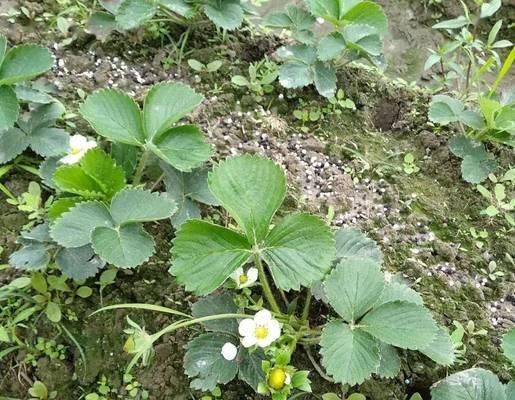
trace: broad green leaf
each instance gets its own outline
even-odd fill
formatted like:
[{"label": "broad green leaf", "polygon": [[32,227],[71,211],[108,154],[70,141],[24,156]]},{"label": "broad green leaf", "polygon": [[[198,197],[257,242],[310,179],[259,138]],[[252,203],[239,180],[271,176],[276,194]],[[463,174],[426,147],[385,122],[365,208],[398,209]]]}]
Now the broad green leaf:
[{"label": "broad green leaf", "polygon": [[341,31],[348,48],[357,52],[359,55],[369,57],[380,56],[383,52],[383,42],[377,31],[373,27],[366,25],[351,25],[344,27]]},{"label": "broad green leaf", "polygon": [[123,0],[99,0],[100,5],[106,9],[108,11],[113,14],[116,14]]},{"label": "broad green leaf", "polygon": [[185,285],[187,290],[192,291],[199,295],[205,295],[214,291],[239,267],[246,263],[250,256],[250,245],[244,237],[228,229],[199,220],[189,220],[181,226],[173,242],[172,255],[172,265],[170,271],[176,277],[179,283]]},{"label": "broad green leaf", "polygon": [[68,211],[83,200],[79,197],[64,197],[54,201],[50,207],[48,211],[48,219],[52,222],[59,218],[62,214]]},{"label": "broad green leaf", "polygon": [[189,19],[195,16],[195,5],[187,0],[158,0],[159,3],[165,7],[178,14],[185,17],[185,18]]},{"label": "broad green leaf", "polygon": [[24,231],[21,232],[19,237],[16,241],[22,244],[26,244],[34,242],[42,243],[51,242],[52,240],[49,233],[49,227],[48,223],[43,223],[36,226],[29,231],[28,232]]},{"label": "broad green leaf", "polygon": [[378,341],[367,333],[359,329],[352,329],[346,324],[340,321],[333,321],[324,327],[320,343],[321,349],[322,363],[329,375],[333,377],[336,382],[351,385],[360,384],[370,377],[376,371],[380,364],[379,345]]},{"label": "broad green leaf", "polygon": [[[0,86],[0,130],[1,130],[13,127],[14,124],[18,118],[19,113],[19,109],[18,100],[16,94],[12,88],[8,86]],[[0,155],[3,149],[3,146],[0,146]]]},{"label": "broad green leaf", "polygon": [[513,328],[507,332],[503,337],[502,344],[502,349],[504,353],[504,354],[515,366],[515,328]]},{"label": "broad green leaf", "polygon": [[53,176],[58,166],[58,157],[52,157],[46,159],[40,164],[39,171],[40,176],[42,180],[43,184],[53,189],[57,189],[54,181],[53,180]]},{"label": "broad green leaf", "polygon": [[287,29],[291,31],[294,38],[302,43],[307,44],[313,43],[314,35],[311,29],[316,20],[313,16],[306,11],[293,5],[289,5],[285,12],[274,14],[269,16],[266,21],[266,25],[273,28],[278,28]]},{"label": "broad green leaf", "polygon": [[[221,295],[211,295],[197,301],[192,305],[191,309],[193,317],[197,318],[214,315],[225,314],[234,314],[238,312],[238,308],[234,302],[232,294],[223,294]],[[204,327],[207,331],[222,332],[238,335],[238,322],[234,319],[222,319],[220,320],[215,320],[202,323]]]},{"label": "broad green leaf", "polygon": [[506,386],[506,400],[515,400],[515,381],[510,381]]},{"label": "broad green leaf", "polygon": [[82,115],[90,124],[99,135],[103,136],[112,141],[135,145],[143,144],[145,139],[142,123],[141,112],[138,106],[131,97],[121,91],[113,89],[103,89],[91,94],[81,106],[80,111]]},{"label": "broad green leaf", "polygon": [[437,383],[432,387],[431,392],[432,400],[506,400],[506,396],[504,388],[495,374],[489,371],[479,368],[474,368],[456,373]]},{"label": "broad green leaf", "polygon": [[343,55],[343,51],[345,50],[347,46],[345,40],[340,32],[333,32],[322,38],[319,42],[317,49],[318,58],[322,61],[327,61],[339,58]]},{"label": "broad green leaf", "polygon": [[24,132],[17,128],[11,128],[6,130],[0,131],[0,164],[4,164],[13,159],[23,152],[28,146],[30,142],[27,136]]},{"label": "broad green leaf", "polygon": [[117,23],[115,18],[112,14],[105,12],[100,11],[98,12],[94,12],[89,18],[86,25],[85,29],[87,33],[94,35],[98,39],[96,40],[105,41],[110,34],[117,29]]},{"label": "broad green leaf", "polygon": [[380,263],[369,258],[363,258],[351,257],[342,259],[325,281],[325,290],[329,303],[342,318],[349,322],[356,321],[372,308],[382,293],[384,286],[384,276],[380,269]]},{"label": "broad green leaf", "polygon": [[152,0],[123,0],[118,8],[116,12],[116,21],[122,29],[129,30],[138,27],[142,25],[154,16],[158,9],[156,2]]},{"label": "broad green leaf", "polygon": [[56,186],[62,191],[75,194],[87,198],[104,198],[103,188],[97,181],[90,176],[78,165],[63,165],[57,168],[53,176],[53,180]]},{"label": "broad green leaf", "polygon": [[27,133],[34,134],[38,129],[51,127],[55,124],[56,120],[60,119],[65,112],[65,107],[59,102],[53,102],[41,105],[31,111],[27,125],[28,125],[28,129]]},{"label": "broad green leaf", "polygon": [[111,214],[114,221],[118,224],[123,224],[135,222],[145,222],[158,220],[168,218],[176,211],[177,207],[174,201],[165,193],[152,192],[145,190],[134,188],[128,188],[116,194],[111,203]]},{"label": "broad green leaf", "polygon": [[65,154],[69,148],[69,135],[65,130],[57,128],[39,128],[30,135],[30,147],[38,154],[44,157],[53,157]]},{"label": "broad green leaf", "polygon": [[404,301],[423,306],[423,301],[419,293],[409,287],[405,284],[397,282],[391,282],[386,284],[382,293],[380,297],[377,302],[374,306],[377,307],[384,304],[395,301]]},{"label": "broad green leaf", "polygon": [[339,25],[338,24],[342,15],[342,11],[343,1],[337,0],[306,0],[306,4],[311,13],[316,16],[320,17],[330,22],[335,25]]},{"label": "broad green leaf", "polygon": [[276,286],[284,290],[299,290],[301,286],[310,287],[314,282],[322,279],[329,270],[334,257],[334,241],[330,228],[320,218],[306,214],[291,214],[279,222],[272,230],[266,238],[261,252],[261,256],[268,266],[275,282]]},{"label": "broad green leaf", "polygon": [[458,100],[449,96],[445,95],[437,95],[433,97],[431,104],[428,117],[432,122],[444,125],[451,123],[460,121],[462,114],[464,110],[464,105]]},{"label": "broad green leaf", "polygon": [[47,249],[47,245],[40,243],[35,243],[24,246],[20,249],[12,253],[9,258],[9,263],[16,269],[33,271],[37,270],[41,270],[47,267],[50,261],[50,255]]},{"label": "broad green leaf", "polygon": [[449,366],[453,364],[455,360],[455,356],[454,347],[451,338],[449,334],[445,328],[439,326],[437,334],[434,339],[432,343],[425,348],[418,350],[427,356],[440,365]]},{"label": "broad green leaf", "polygon": [[466,156],[463,160],[461,164],[461,171],[463,179],[468,182],[476,184],[482,182],[487,178],[489,174],[493,173],[497,167],[497,163],[495,160],[488,158],[483,159],[472,156]]},{"label": "broad green leaf", "polygon": [[91,242],[96,254],[105,262],[116,266],[120,268],[134,268],[146,262],[152,255],[154,251],[154,242],[152,238],[143,228],[140,223],[130,223],[117,228],[113,228],[105,226],[97,226],[93,231],[91,237]]},{"label": "broad green leaf", "polygon": [[68,276],[68,277],[78,281],[92,277],[94,277],[98,272],[101,269],[105,266],[105,262],[96,256],[90,245],[76,248],[62,248],[56,255],[56,262],[61,271]]},{"label": "broad green leaf", "polygon": [[360,328],[382,341],[397,347],[414,350],[424,349],[433,341],[438,332],[438,328],[431,316],[428,310],[421,306],[415,304],[402,301],[390,302],[373,309],[363,317],[359,324]]},{"label": "broad green leaf", "polygon": [[480,143],[461,135],[457,135],[452,137],[449,141],[449,147],[452,153],[458,157],[463,158],[467,156],[473,156],[480,159],[486,158],[487,154],[484,145]]},{"label": "broad green leaf", "polygon": [[321,95],[327,98],[331,98],[335,96],[337,85],[336,87],[337,81],[336,72],[333,66],[324,63],[318,60],[313,67],[313,71],[314,83],[317,90]]},{"label": "broad green leaf", "polygon": [[80,166],[84,172],[98,184],[106,195],[107,199],[109,199],[125,187],[126,183],[125,178],[125,174],[122,168],[116,165],[113,159],[102,150],[99,148],[95,148],[88,151],[83,157],[80,162]]},{"label": "broad green leaf", "polygon": [[393,378],[398,375],[400,371],[401,361],[398,353],[396,349],[392,346],[382,342],[381,341],[379,346],[380,350],[380,363],[378,368],[376,374],[383,378]]},{"label": "broad green leaf", "polygon": [[126,178],[130,179],[135,171],[138,161],[138,148],[134,146],[122,143],[112,143],[111,148],[111,155],[115,161],[116,165],[120,166],[124,170]]},{"label": "broad green leaf", "polygon": [[158,137],[154,139],[154,142],[147,145],[154,153],[166,162],[181,171],[187,172],[199,167],[210,158],[213,152],[211,145],[207,143],[205,137],[197,126],[193,125],[184,125],[169,129]]},{"label": "broad green leaf", "polygon": [[370,258],[380,263],[382,263],[383,256],[379,247],[375,241],[369,238],[361,231],[355,228],[341,228],[335,232],[336,248],[336,258],[340,259],[352,257]]},{"label": "broad green leaf", "polygon": [[259,383],[264,381],[266,377],[262,369],[262,363],[266,358],[263,350],[258,348],[257,350],[246,349],[241,346],[237,357],[239,369],[239,378],[247,383],[256,391]]},{"label": "broad green leaf", "polygon": [[222,205],[236,221],[245,233],[250,243],[256,244],[262,241],[268,233],[270,224],[273,216],[282,203],[286,192],[286,178],[283,170],[271,160],[258,156],[246,155],[228,158],[218,164],[209,175],[209,188]]},{"label": "broad green leaf", "polygon": [[48,319],[52,322],[57,323],[61,320],[62,316],[61,310],[59,305],[53,302],[49,302],[45,310],[45,313]]},{"label": "broad green leaf", "polygon": [[4,85],[8,85],[32,79],[46,72],[51,69],[54,62],[52,55],[48,49],[44,47],[36,45],[21,45],[12,48],[7,52],[0,68],[0,86]]},{"label": "broad green leaf", "polygon": [[436,24],[431,27],[434,29],[456,29],[461,28],[470,24],[472,24],[470,20],[464,16],[460,16],[458,17],[450,20],[446,20]]},{"label": "broad green leaf", "polygon": [[500,8],[502,4],[502,0],[491,0],[490,2],[486,2],[481,5],[480,19],[481,18],[486,18],[491,16],[497,12]]},{"label": "broad green leaf", "polygon": [[72,248],[85,246],[91,242],[91,234],[96,227],[102,226],[109,227],[113,225],[109,211],[102,203],[94,201],[79,204],[64,214],[51,226],[50,232],[53,239],[63,247]]},{"label": "broad green leaf", "polygon": [[243,9],[239,1],[235,0],[226,0],[222,1],[218,0],[207,0],[204,6],[204,12],[209,19],[219,28],[227,30],[232,30],[237,28],[242,24],[244,15]]},{"label": "broad green leaf", "polygon": [[165,82],[152,87],[146,96],[144,104],[143,120],[147,141],[157,137],[169,130],[173,124],[183,118],[200,104],[203,100],[203,96],[197,93],[189,86],[177,83]]},{"label": "broad green leaf", "polygon": [[377,33],[381,34],[387,31],[387,18],[381,6],[372,1],[357,2],[354,0],[344,0],[344,4],[348,4],[348,6],[344,7],[342,20],[345,22],[345,25],[350,26],[356,24],[363,25],[367,25],[375,29]]},{"label": "broad green leaf", "polygon": [[184,359],[185,374],[194,379],[191,382],[191,387],[198,390],[205,391],[213,390],[219,384],[225,384],[234,379],[238,371],[238,367],[235,361],[228,361],[222,356],[221,351],[224,344],[229,342],[237,346],[238,342],[234,336],[221,333],[207,333],[199,336],[190,341],[186,347],[186,353]]},{"label": "broad green leaf", "polygon": [[292,60],[286,62],[279,66],[279,79],[282,86],[286,88],[299,88],[307,86],[312,83],[313,83],[314,77],[313,71],[311,66],[299,61]]}]

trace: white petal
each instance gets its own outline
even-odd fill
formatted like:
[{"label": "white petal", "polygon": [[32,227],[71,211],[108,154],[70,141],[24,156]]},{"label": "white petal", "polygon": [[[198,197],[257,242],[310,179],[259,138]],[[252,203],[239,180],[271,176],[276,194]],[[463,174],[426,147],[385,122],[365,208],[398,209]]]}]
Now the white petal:
[{"label": "white petal", "polygon": [[70,141],[69,143],[71,148],[76,149],[80,149],[84,148],[87,144],[87,139],[84,135],[77,134],[70,137]]},{"label": "white petal", "polygon": [[273,342],[275,340],[271,339],[270,335],[267,335],[267,337],[262,339],[256,338],[256,344],[260,347],[264,348],[270,346]]},{"label": "white petal", "polygon": [[241,342],[244,347],[246,348],[254,346],[257,342],[256,338],[253,336],[246,336],[242,338],[241,337]]},{"label": "white petal", "polygon": [[222,348],[221,353],[224,358],[229,361],[231,361],[235,359],[237,355],[238,350],[236,346],[232,343],[228,342],[227,341]]},{"label": "white petal", "polygon": [[243,319],[239,324],[239,334],[242,336],[254,336],[255,331],[256,327],[256,323],[251,319]]},{"label": "white petal", "polygon": [[249,285],[254,283],[257,281],[258,277],[258,269],[253,267],[251,267],[247,272],[248,281]]},{"label": "white petal", "polygon": [[87,150],[97,147],[97,143],[95,141],[91,140],[86,143],[85,148]]},{"label": "white petal", "polygon": [[270,311],[269,311],[265,309],[258,312],[254,315],[254,320],[257,326],[258,325],[267,326],[271,319],[272,319],[272,315]]},{"label": "white petal", "polygon": [[268,327],[268,336],[272,341],[272,342],[278,339],[281,335],[281,327],[278,321],[274,319],[269,322]]},{"label": "white petal", "polygon": [[291,375],[287,373],[286,372],[285,383],[284,381],[285,385],[290,385],[291,383]]},{"label": "white petal", "polygon": [[64,164],[74,164],[80,161],[81,156],[77,154],[77,155],[70,154],[60,159],[59,161]]},{"label": "white petal", "polygon": [[242,274],[243,276],[243,269],[244,268],[240,267],[234,271],[231,275],[231,279],[232,279],[238,283],[239,283],[239,279]]}]

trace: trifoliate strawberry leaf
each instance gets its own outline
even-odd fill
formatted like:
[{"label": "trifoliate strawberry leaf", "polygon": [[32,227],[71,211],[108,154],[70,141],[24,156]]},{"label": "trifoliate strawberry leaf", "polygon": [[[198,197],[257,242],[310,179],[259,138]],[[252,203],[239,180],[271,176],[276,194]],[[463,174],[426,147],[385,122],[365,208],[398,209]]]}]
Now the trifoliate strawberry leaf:
[{"label": "trifoliate strawberry leaf", "polygon": [[[0,130],[11,128],[17,120],[19,115],[19,108],[18,99],[15,92],[11,87],[7,86],[0,86]],[[0,146],[0,149],[3,149],[3,146]]]},{"label": "trifoliate strawberry leaf", "polygon": [[[210,295],[195,302],[191,307],[192,315],[196,318],[222,314],[234,314],[238,312],[238,308],[234,302],[232,295],[226,294],[220,295]],[[204,328],[209,331],[220,332],[238,335],[238,322],[234,319],[221,319],[205,322],[203,324]]]},{"label": "trifoliate strawberry leaf", "polygon": [[64,247],[70,248],[81,247],[90,243],[91,239],[91,234],[96,227],[102,226],[109,227],[114,226],[109,211],[105,205],[99,202],[93,201],[78,204],[69,211],[63,214],[51,227],[51,236],[57,243]]},{"label": "trifoliate strawberry leaf", "polygon": [[440,365],[449,366],[453,364],[455,360],[455,356],[454,347],[450,336],[447,330],[439,325],[437,334],[434,339],[432,343],[425,348],[418,350],[427,356]]},{"label": "trifoliate strawberry leaf", "polygon": [[496,170],[497,166],[497,162],[493,159],[491,159],[487,154],[486,158],[478,158],[474,156],[466,156],[462,161],[461,166],[461,170],[462,178],[466,181],[470,183],[476,184],[481,182],[485,180],[492,173]]},{"label": "trifoliate strawberry leaf", "polygon": [[48,245],[41,243],[33,243],[27,245],[12,253],[9,258],[9,264],[16,269],[34,271],[41,270],[47,267],[50,261],[50,255],[48,251]]},{"label": "trifoliate strawberry leaf", "polygon": [[113,199],[111,205],[111,214],[114,221],[119,225],[135,222],[145,222],[159,220],[169,218],[176,211],[177,207],[174,201],[165,193],[160,193],[134,188],[128,188],[117,193]]},{"label": "trifoliate strawberry leaf", "polygon": [[173,124],[183,118],[200,104],[203,100],[203,96],[197,93],[189,86],[177,83],[165,82],[152,87],[145,97],[143,116],[143,122],[147,140],[156,139],[171,128]]},{"label": "trifoliate strawberry leaf", "polygon": [[128,30],[136,28],[142,25],[154,16],[158,9],[156,1],[151,0],[123,0],[116,11],[116,21],[121,29]]},{"label": "trifoliate strawberry leaf", "polygon": [[418,350],[426,348],[434,339],[438,332],[438,328],[436,324],[433,320],[428,310],[421,306],[412,303],[401,301],[394,301],[374,308],[365,315],[359,323],[360,328],[382,341],[397,347],[414,350]]},{"label": "trifoliate strawberry leaf", "polygon": [[279,80],[282,86],[286,88],[298,88],[306,86],[314,82],[314,78],[313,65],[315,64],[317,57],[315,47],[304,45],[293,45],[282,47],[277,51],[278,56],[286,61],[278,68]]},{"label": "trifoliate strawberry leaf", "polygon": [[113,89],[104,89],[96,92],[89,96],[80,108],[81,115],[86,119],[99,135],[103,136],[112,141],[135,145],[143,144],[145,139],[140,108],[131,97],[121,91]]},{"label": "trifoliate strawberry leaf", "polygon": [[235,0],[227,0],[223,1],[215,0],[206,0],[204,7],[204,14],[219,28],[227,30],[233,30],[237,28],[242,24],[244,15],[243,9],[239,1]]},{"label": "trifoliate strawberry leaf", "polygon": [[168,129],[168,130],[154,139],[152,143],[148,143],[147,147],[163,160],[177,169],[181,171],[187,172],[199,167],[211,157],[213,150],[210,144],[207,143],[204,136],[198,127],[193,125],[184,125]]},{"label": "trifoliate strawberry leaf", "polygon": [[291,214],[280,221],[272,230],[265,239],[261,253],[261,257],[267,264],[273,277],[276,286],[284,290],[299,290],[301,286],[310,287],[314,282],[322,279],[329,270],[334,257],[334,240],[330,228],[320,218],[306,214]]},{"label": "trifoliate strawberry leaf", "polygon": [[93,277],[105,266],[105,262],[100,259],[94,252],[90,245],[76,248],[62,248],[57,254],[55,260],[60,270],[68,277],[77,281]]},{"label": "trifoliate strawberry leaf", "polygon": [[380,265],[377,261],[367,258],[350,257],[342,259],[325,281],[325,290],[329,303],[342,318],[349,322],[356,321],[372,308],[382,293],[384,286],[384,276],[380,269]]},{"label": "trifoliate strawberry leaf", "polygon": [[341,32],[346,43],[346,47],[354,52],[359,56],[367,58],[374,62],[374,57],[380,57],[383,53],[383,41],[376,29],[368,25],[353,25],[355,24],[344,27]]},{"label": "trifoliate strawberry leaf", "polygon": [[173,242],[172,255],[172,265],[170,271],[177,279],[179,283],[185,285],[187,290],[192,291],[199,295],[205,295],[214,291],[239,267],[245,264],[251,255],[250,250],[251,246],[245,238],[237,233],[228,229],[199,220],[189,220],[181,226]]},{"label": "trifoliate strawberry leaf", "polygon": [[460,135],[457,135],[452,137],[449,141],[449,148],[453,154],[460,158],[464,158],[467,156],[472,156],[475,158],[482,159],[486,158],[487,154],[486,150],[483,144],[475,141],[464,136]]},{"label": "trifoliate strawberry leaf", "polygon": [[154,252],[154,242],[152,238],[143,228],[141,224],[137,223],[131,223],[115,228],[104,226],[99,226],[94,229],[91,235],[91,241],[94,251],[103,261],[121,268],[134,268],[144,263],[151,257]]},{"label": "trifoliate strawberry leaf", "polygon": [[8,85],[32,79],[46,72],[51,69],[54,62],[52,55],[48,49],[44,47],[36,45],[21,45],[12,48],[6,53],[0,68],[0,86]]},{"label": "trifoliate strawberry leaf", "polygon": [[123,0],[99,0],[100,5],[106,9],[108,11],[113,14],[116,14]]},{"label": "trifoliate strawberry leaf", "polygon": [[380,363],[378,368],[376,374],[383,378],[394,378],[399,374],[401,365],[401,361],[397,350],[392,346],[382,342],[381,341],[379,347],[380,359]]},{"label": "trifoliate strawberry leaf", "polygon": [[320,343],[321,347],[322,363],[329,375],[333,377],[336,382],[351,385],[360,384],[371,377],[372,373],[376,372],[380,364],[379,343],[376,339],[367,333],[357,328],[351,329],[351,327],[342,321],[334,321],[324,326]]},{"label": "trifoliate strawberry leaf", "polygon": [[31,134],[41,128],[47,128],[53,126],[58,119],[62,117],[66,110],[64,106],[59,102],[54,102],[49,103],[40,105],[36,108],[30,112],[29,118],[27,122],[28,129],[27,133]]},{"label": "trifoliate strawberry leaf", "polygon": [[263,240],[267,234],[273,216],[282,203],[285,195],[286,187],[286,179],[283,170],[271,160],[261,157],[245,155],[237,157],[228,158],[217,165],[209,175],[208,181],[211,191],[221,204],[236,221],[245,233],[250,243],[255,244]]},{"label": "trifoliate strawberry leaf", "polygon": [[[28,146],[30,142],[29,138],[24,132],[17,128],[10,128],[0,132],[0,164],[6,163],[10,161],[16,157],[24,151]],[[2,89],[0,86],[0,90]]]},{"label": "trifoliate strawberry leaf", "polygon": [[330,98],[334,97],[336,92],[337,87],[337,83],[336,70],[332,65],[318,61],[313,65],[313,73],[314,83],[317,90],[319,94],[325,97]]},{"label": "trifoliate strawberry leaf", "polygon": [[187,0],[158,0],[159,4],[180,15],[188,19],[195,17],[195,5]]},{"label": "trifoliate strawberry leaf", "polygon": [[378,262],[378,263],[382,263],[383,256],[379,247],[375,241],[369,238],[361,231],[355,228],[341,228],[335,232],[336,248],[336,259],[342,259],[351,257],[370,258]]},{"label": "trifoliate strawberry leaf", "polygon": [[58,189],[53,180],[53,176],[58,167],[58,158],[54,157],[51,157],[46,159],[40,164],[39,171],[41,177],[44,184],[50,188]]},{"label": "trifoliate strawberry leaf", "polygon": [[452,399],[467,400],[506,400],[506,395],[504,387],[495,374],[489,371],[479,368],[474,368],[456,373],[440,381],[434,385],[431,390],[431,394],[432,400],[448,400]]},{"label": "trifoliate strawberry leaf", "polygon": [[190,341],[186,347],[186,353],[184,359],[184,363],[185,373],[192,379],[191,387],[197,390],[206,391],[210,391],[220,384],[226,384],[236,377],[238,371],[238,367],[235,360],[230,361],[225,359],[222,354],[222,347],[227,343],[231,343],[236,346],[238,345],[237,339],[232,335],[221,333],[207,333],[199,336]]}]

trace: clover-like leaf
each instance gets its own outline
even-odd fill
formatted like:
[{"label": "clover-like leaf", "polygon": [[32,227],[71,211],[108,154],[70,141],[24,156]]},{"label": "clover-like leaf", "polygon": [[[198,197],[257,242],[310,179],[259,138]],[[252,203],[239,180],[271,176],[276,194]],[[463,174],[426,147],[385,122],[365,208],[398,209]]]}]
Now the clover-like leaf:
[{"label": "clover-like leaf", "polygon": [[87,198],[95,199],[104,197],[103,188],[97,181],[90,176],[78,165],[62,165],[56,169],[53,176],[53,180],[56,185],[61,191],[71,193]]},{"label": "clover-like leaf", "polygon": [[284,290],[299,290],[301,286],[310,287],[316,281],[322,279],[329,270],[334,257],[334,239],[329,227],[320,218],[306,214],[291,214],[280,221],[265,239],[261,253],[261,257],[265,260],[271,272],[276,286]]},{"label": "clover-like leaf", "polygon": [[351,329],[349,325],[341,321],[334,321],[324,326],[320,343],[321,346],[322,364],[335,381],[344,384],[355,385],[363,382],[376,372],[380,364],[379,342],[373,337],[360,329]]},{"label": "clover-like leaf", "polygon": [[94,252],[90,245],[76,248],[62,248],[56,255],[55,260],[61,271],[69,277],[77,281],[93,277],[105,266],[105,262],[100,259]]},{"label": "clover-like leaf", "polygon": [[[7,86],[0,86],[0,130],[11,128],[14,124],[18,118],[19,112],[19,108],[18,99],[15,92],[11,87]],[[1,150],[3,146],[0,146]]]},{"label": "clover-like leaf", "polygon": [[481,159],[486,158],[487,154],[484,145],[480,143],[461,135],[457,135],[452,137],[449,141],[449,148],[453,154],[460,158],[464,158],[467,156],[472,156],[475,158]]},{"label": "clover-like leaf", "polygon": [[173,124],[185,116],[199,105],[203,100],[203,96],[197,93],[189,86],[177,83],[169,82],[165,82],[152,87],[145,97],[143,117],[143,122],[147,139],[157,138],[162,134],[170,129]]},{"label": "clover-like leaf", "polygon": [[245,155],[237,157],[228,158],[217,165],[209,175],[209,188],[222,205],[236,221],[245,233],[250,243],[255,244],[263,240],[268,232],[272,217],[283,202],[286,190],[286,179],[283,170],[271,160],[261,157]]},{"label": "clover-like leaf", "polygon": [[346,43],[347,48],[355,52],[360,56],[364,56],[374,62],[375,58],[381,56],[383,53],[383,40],[374,27],[367,25],[352,24],[344,27],[341,31],[343,37]]},{"label": "clover-like leaf", "polygon": [[[30,142],[29,139],[25,133],[19,129],[15,127],[0,131],[0,164],[2,164],[12,160],[24,151],[28,146]],[[2,89],[0,86],[0,91]]]},{"label": "clover-like leaf", "polygon": [[49,220],[53,222],[59,218],[62,214],[68,211],[78,204],[85,200],[79,197],[64,197],[58,199],[54,201],[48,210],[48,216]]},{"label": "clover-like leaf", "polygon": [[303,44],[311,44],[314,39],[314,34],[311,29],[316,20],[313,16],[304,10],[293,5],[289,5],[285,12],[273,14],[268,17],[266,21],[267,27],[287,29],[292,32],[293,37]]},{"label": "clover-like leaf", "polygon": [[434,385],[431,390],[432,400],[447,400],[451,399],[470,400],[506,400],[506,395],[504,387],[495,374],[489,371],[479,368],[473,368],[453,374]]},{"label": "clover-like leaf", "polygon": [[385,284],[383,274],[380,269],[380,263],[369,258],[365,258],[349,257],[342,260],[328,277],[325,281],[325,290],[329,303],[342,318],[349,322],[356,321],[372,308],[382,293]]},{"label": "clover-like leaf", "polygon": [[54,62],[53,58],[49,50],[44,47],[36,45],[21,45],[12,48],[6,53],[0,68],[0,86],[8,85],[32,79],[46,72],[51,69]]},{"label": "clover-like leaf", "polygon": [[376,374],[383,378],[393,378],[397,376],[400,371],[401,361],[397,350],[392,346],[382,342],[380,342],[380,363],[378,368]]},{"label": "clover-like leaf", "polygon": [[158,9],[156,1],[151,0],[123,0],[117,8],[116,11],[116,21],[121,28],[127,30],[139,27],[154,16]]},{"label": "clover-like leaf", "polygon": [[109,211],[105,205],[99,202],[93,201],[78,204],[69,211],[63,214],[52,226],[50,231],[53,239],[63,247],[72,248],[85,246],[91,242],[91,234],[95,228],[101,226],[112,227],[113,223]]},{"label": "clover-like leaf", "polygon": [[434,339],[438,332],[438,328],[436,324],[433,320],[428,310],[421,306],[412,303],[401,301],[394,301],[374,308],[363,317],[359,324],[360,328],[382,341],[397,347],[414,350],[418,350],[426,348]]},{"label": "clover-like leaf", "polygon": [[204,7],[204,12],[209,19],[219,28],[230,30],[236,29],[242,24],[244,15],[243,8],[238,0],[226,0],[222,1],[216,0],[206,0]]},{"label": "clover-like leaf", "polygon": [[34,271],[43,269],[47,267],[50,261],[50,256],[47,245],[42,243],[32,243],[34,244],[29,244],[14,252],[10,255],[9,260],[10,265],[17,269],[24,270]]},{"label": "clover-like leaf", "polygon": [[361,231],[355,228],[340,228],[335,232],[336,248],[336,258],[339,259],[347,258],[351,257],[370,258],[380,263],[382,263],[383,256],[381,251],[376,242],[368,237]]},{"label": "clover-like leaf", "polygon": [[451,337],[448,332],[445,328],[439,326],[437,334],[431,344],[424,348],[419,350],[419,351],[427,356],[440,365],[449,366],[453,364],[455,360],[455,353],[454,348]]},{"label": "clover-like leaf", "polygon": [[280,48],[277,53],[281,58],[285,60],[285,63],[280,66],[278,70],[279,74],[279,80],[282,86],[286,88],[298,88],[306,86],[314,82],[313,66],[316,61],[316,51],[314,47],[305,45],[293,45]]},{"label": "clover-like leaf", "polygon": [[[192,305],[192,315],[196,318],[222,314],[234,314],[238,312],[238,308],[234,302],[233,297],[229,294],[223,294],[221,295],[211,295],[199,300]],[[216,332],[222,332],[238,335],[238,322],[234,319],[219,319],[221,320],[216,320],[204,322],[203,325],[206,330]]]},{"label": "clover-like leaf", "polygon": [[176,211],[177,207],[174,201],[166,194],[157,193],[135,188],[128,188],[117,193],[113,199],[111,205],[111,216],[118,225],[135,222],[145,222],[159,220],[168,218]]}]

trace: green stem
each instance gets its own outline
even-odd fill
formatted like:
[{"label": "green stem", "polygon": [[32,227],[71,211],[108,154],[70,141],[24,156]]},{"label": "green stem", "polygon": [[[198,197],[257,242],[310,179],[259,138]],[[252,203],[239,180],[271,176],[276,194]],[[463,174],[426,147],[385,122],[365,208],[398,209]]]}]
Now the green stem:
[{"label": "green stem", "polygon": [[143,173],[144,170],[150,154],[147,150],[144,150],[139,161],[132,183],[134,187],[140,184]]},{"label": "green stem", "polygon": [[265,271],[261,260],[258,254],[254,254],[254,260],[257,268],[259,272],[259,279],[265,296],[271,308],[274,313],[281,314],[280,308],[275,298],[272,293],[270,285],[266,276],[266,272]]},{"label": "green stem", "polygon": [[305,304],[303,310],[301,321],[304,324],[308,324],[308,321],[311,303],[312,297],[312,293],[311,289],[308,289],[306,293],[306,297]]}]

